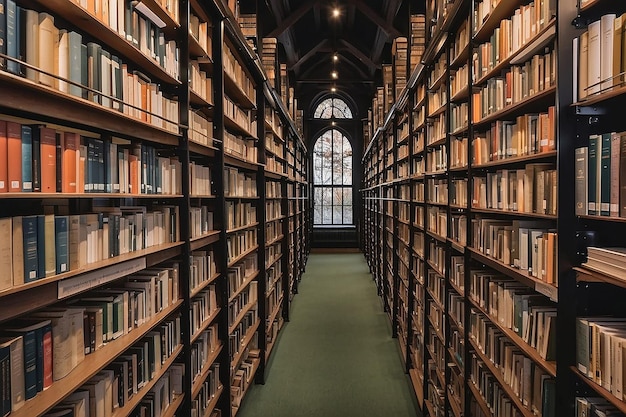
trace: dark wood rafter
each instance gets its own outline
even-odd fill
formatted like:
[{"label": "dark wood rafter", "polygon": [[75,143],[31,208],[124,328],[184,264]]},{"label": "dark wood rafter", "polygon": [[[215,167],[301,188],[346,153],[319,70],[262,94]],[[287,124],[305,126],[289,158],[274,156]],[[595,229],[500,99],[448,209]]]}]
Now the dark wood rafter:
[{"label": "dark wood rafter", "polygon": [[321,20],[321,9],[320,4],[318,1],[313,7],[314,18],[315,22],[316,30],[318,31],[320,30]]},{"label": "dark wood rafter", "polygon": [[[281,31],[280,40],[283,47],[289,63],[295,62],[299,59],[295,48],[295,43],[292,31],[292,26],[288,26],[288,30],[284,31]],[[278,25],[280,26],[283,22],[284,10],[280,0],[269,0],[268,6]],[[264,37],[274,37],[269,34]]]},{"label": "dark wood rafter", "polygon": [[302,55],[298,61],[293,64],[290,69],[297,73],[299,69],[302,64],[303,64],[311,58],[317,53],[323,50],[327,46],[329,45],[329,38],[323,39],[316,45],[303,55]]},{"label": "dark wood rafter", "polygon": [[[288,29],[292,27],[309,11],[313,8],[314,5],[319,4],[320,0],[308,0],[300,5],[296,10],[292,12],[287,16],[284,17],[275,29],[274,29],[267,34],[267,37],[276,37],[280,36]],[[276,2],[276,0],[272,0],[272,4]]]},{"label": "dark wood rafter", "polygon": [[375,69],[380,68],[380,64],[377,64],[373,61],[364,53],[358,48],[350,42],[344,39],[340,39],[339,44],[341,45],[356,58],[370,69],[370,71],[374,71]]},{"label": "dark wood rafter", "polygon": [[376,38],[372,52],[371,58],[373,62],[380,62],[381,57],[383,52],[386,41],[386,36],[381,32],[383,31],[379,30],[377,32]]},{"label": "dark wood rafter", "polygon": [[401,33],[394,27],[392,23],[388,21],[384,18],[378,13],[362,1],[356,0],[348,0],[348,2],[355,4],[356,8],[364,15],[375,24],[383,31],[387,34],[389,38],[395,38],[401,36]]}]

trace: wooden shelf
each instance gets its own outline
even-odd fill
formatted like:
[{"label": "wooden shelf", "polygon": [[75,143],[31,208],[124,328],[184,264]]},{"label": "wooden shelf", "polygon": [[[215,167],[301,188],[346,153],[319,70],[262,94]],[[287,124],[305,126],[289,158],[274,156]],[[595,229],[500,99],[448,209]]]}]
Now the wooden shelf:
[{"label": "wooden shelf", "polygon": [[145,383],[143,387],[135,394],[132,396],[124,406],[116,409],[113,413],[111,417],[120,417],[127,416],[138,406],[145,396],[155,386],[159,379],[163,376],[183,350],[182,345],[179,345],[171,355],[166,360],[162,365],[161,368],[149,382]]},{"label": "wooden shelf", "polygon": [[249,229],[255,228],[259,226],[259,222],[255,222],[248,225],[245,225],[226,230],[227,235],[228,234],[230,234],[242,231]]},{"label": "wooden shelf", "polygon": [[512,330],[500,324],[498,320],[494,318],[483,309],[472,297],[468,297],[471,307],[483,314],[497,328],[513,343],[519,347],[525,355],[542,368],[549,374],[554,377],[556,377],[556,362],[547,361],[540,356],[537,350],[528,345],[519,335]]},{"label": "wooden shelf", "polygon": [[570,370],[576,375],[593,391],[601,396],[605,399],[622,413],[626,413],[626,402],[623,401],[614,396],[611,392],[607,390],[600,385],[588,378],[579,371],[575,366],[571,366]]},{"label": "wooden shelf", "polygon": [[194,399],[197,397],[211,369],[211,365],[215,362],[222,351],[224,345],[220,343],[209,355],[205,364],[199,375],[195,376],[193,380],[192,387],[191,398]]},{"label": "wooden shelf", "polygon": [[[508,116],[509,118],[516,114],[525,112],[542,102],[544,100],[555,97],[556,90],[556,86],[551,86],[540,92],[534,94],[516,103],[511,104],[496,112],[486,116],[480,120],[472,123],[475,128],[489,124],[498,120],[506,120]],[[555,101],[551,100],[552,104]]]},{"label": "wooden shelf", "polygon": [[242,135],[247,138],[258,139],[256,133],[249,131],[246,127],[241,125],[230,116],[224,113],[224,126],[229,130],[233,131]]},{"label": "wooden shelf", "polygon": [[[215,157],[217,152],[220,152],[217,148],[211,145],[199,143],[194,141],[190,139],[189,142],[189,149],[191,153],[193,153],[209,157]],[[213,143],[213,138],[208,138],[208,143]]]},{"label": "wooden shelf", "polygon": [[240,349],[236,355],[232,358],[231,363],[231,368],[236,368],[239,364],[247,347],[250,343],[260,324],[261,320],[257,319],[256,323],[247,330],[246,334],[242,340],[241,339],[241,344]]},{"label": "wooden shelf", "polygon": [[[88,34],[99,42],[105,49],[113,54],[118,55],[116,52],[130,60],[136,64],[144,71],[148,71],[149,75],[165,83],[178,85],[180,82],[169,74],[153,59],[142,52],[131,42],[124,38],[117,32],[91,14],[77,3],[65,0],[35,0],[54,14],[61,17],[72,24],[77,26],[82,32]],[[167,19],[166,23],[170,22],[170,27],[166,26],[166,32],[173,34],[178,27],[168,15],[164,12],[160,14]],[[149,7],[154,12],[158,12],[161,8],[157,6],[154,0],[146,3],[155,7]]]},{"label": "wooden shelf", "polygon": [[226,95],[232,100],[240,107],[247,110],[252,109],[256,109],[256,100],[251,99],[244,91],[241,87],[239,83],[234,79],[232,75],[225,71],[224,72],[224,90]]},{"label": "wooden shelf", "polygon": [[494,365],[491,361],[478,347],[474,339],[471,337],[468,339],[476,354],[485,365],[497,381],[504,393],[508,396],[515,407],[519,410],[521,415],[525,417],[533,417],[534,415],[531,411],[523,405],[519,397],[514,393],[512,388],[507,384],[504,381],[503,375],[499,368]]},{"label": "wooden shelf", "polygon": [[[268,362],[274,347],[276,346],[278,335],[277,335],[267,344],[266,348],[265,359],[266,363]],[[284,321],[281,317],[279,320],[279,328],[278,332],[280,333],[281,330],[284,323]]]},{"label": "wooden shelf", "polygon": [[218,316],[221,310],[221,308],[216,308],[203,322],[199,327],[194,333],[191,338],[191,343],[194,343],[200,336]]},{"label": "wooden shelf", "polygon": [[464,415],[463,414],[460,407],[458,403],[457,405],[457,399],[453,397],[453,395],[451,391],[447,388],[446,391],[448,398],[448,402],[451,406],[449,407],[452,411],[454,417],[461,417]]},{"label": "wooden shelf", "polygon": [[219,237],[221,232],[218,230],[214,230],[200,237],[190,239],[191,245],[191,250],[196,250],[205,246],[219,242]]},{"label": "wooden shelf", "polygon": [[93,353],[85,356],[84,360],[73,369],[71,373],[61,380],[55,382],[46,390],[38,393],[34,399],[26,402],[20,409],[11,413],[12,417],[29,417],[42,415],[90,379],[111,362],[140,340],[153,328],[159,324],[182,305],[181,299],[167,309],[157,314],[150,320],[138,328],[108,343]]},{"label": "wooden shelf", "polygon": [[[240,402],[244,398],[252,382],[252,380],[256,374],[260,364],[260,360],[259,358],[255,358],[252,362],[253,364],[252,371],[250,375],[250,379],[246,380],[245,387],[241,395],[241,399]],[[238,412],[240,408],[241,407],[234,406],[233,404],[232,409],[232,417],[235,417]]]},{"label": "wooden shelf", "polygon": [[486,416],[494,416],[479,390],[474,383],[470,380],[467,385],[475,398],[476,402]]},{"label": "wooden shelf", "polygon": [[241,253],[240,255],[234,258],[229,263],[228,261],[228,266],[229,268],[233,266],[238,262],[240,261],[248,255],[252,253],[257,250],[258,250],[259,246],[258,245],[254,245],[254,246]]},{"label": "wooden shelf", "polygon": [[626,223],[626,218],[622,217],[596,216],[598,215],[581,215],[577,217],[581,218],[580,219],[597,221],[604,222],[625,223]]},{"label": "wooden shelf", "polygon": [[494,167],[517,164],[540,160],[555,159],[557,155],[557,150],[551,151],[526,155],[501,159],[487,162],[480,164],[472,165],[472,168],[477,169],[487,168]]},{"label": "wooden shelf", "polygon": [[223,156],[224,156],[224,160],[225,164],[246,170],[253,172],[258,171],[261,165],[256,162],[252,161],[246,160],[236,155],[231,154],[226,151]]},{"label": "wooden shelf", "polygon": [[258,276],[259,275],[259,271],[258,270],[244,278],[244,280],[237,288],[228,298],[228,302],[230,303],[244,290],[248,287],[250,283],[254,281]]},{"label": "wooden shelf", "polygon": [[577,280],[580,282],[602,282],[606,283],[623,288],[626,288],[626,280],[617,277],[592,268],[585,265],[580,266],[582,267],[574,267],[573,269],[577,274]]},{"label": "wooden shelf", "polygon": [[190,299],[196,296],[208,286],[216,281],[221,275],[219,272],[216,272],[207,280],[203,282],[191,291],[190,295]]},{"label": "wooden shelf", "polygon": [[469,58],[470,45],[469,41],[455,58],[454,57],[449,65],[450,69],[456,69],[461,67],[465,64],[466,64]]},{"label": "wooden shelf", "polygon": [[495,29],[499,27],[501,21],[511,16],[517,8],[521,7],[521,1],[517,0],[506,0],[504,1],[500,1],[492,11],[485,19],[483,22],[479,22],[474,35],[472,39],[477,43],[481,43],[487,41]]},{"label": "wooden shelf", "polygon": [[184,394],[181,394],[176,397],[165,410],[161,413],[161,417],[175,417],[176,413],[177,413],[179,408],[182,404],[184,399]]},{"label": "wooden shelf", "polygon": [[424,395],[423,390],[423,377],[419,374],[417,370],[412,367],[409,371],[409,375],[412,383],[413,389],[417,397],[419,407],[422,408],[424,400],[423,395]]},{"label": "wooden shelf", "polygon": [[471,247],[467,247],[474,259],[510,277],[544,295],[556,302],[558,301],[558,289],[554,286],[529,275],[527,272],[517,269],[505,264],[498,260],[490,257]]},{"label": "wooden shelf", "polygon": [[[97,103],[67,94],[41,84],[37,84],[27,79],[0,70],[0,83],[3,87],[2,94],[3,98],[0,107],[9,108],[28,114],[36,114],[39,119],[41,115],[68,123],[74,123],[86,130],[100,129],[110,132],[114,132],[116,136],[139,139],[170,146],[179,146],[180,135],[142,121],[111,108],[104,107]],[[66,0],[54,0],[69,4]]]},{"label": "wooden shelf", "polygon": [[271,326],[274,321],[275,321],[277,317],[279,312],[282,310],[282,304],[284,297],[285,296],[281,295],[278,302],[275,307],[271,314],[270,314],[268,318],[269,326]]},{"label": "wooden shelf", "polygon": [[506,216],[510,216],[518,218],[522,217],[529,218],[535,218],[551,220],[557,221],[557,215],[534,213],[523,212],[504,210],[496,209],[492,209],[476,208],[472,207],[472,212],[475,213],[492,214]]}]

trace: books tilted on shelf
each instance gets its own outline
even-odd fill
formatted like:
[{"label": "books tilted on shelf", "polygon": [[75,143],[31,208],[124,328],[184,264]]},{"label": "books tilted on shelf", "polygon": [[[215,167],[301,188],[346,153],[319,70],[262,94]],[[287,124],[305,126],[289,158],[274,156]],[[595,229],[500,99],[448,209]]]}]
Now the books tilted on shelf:
[{"label": "books tilted on shelf", "polygon": [[618,280],[624,280],[626,276],[626,248],[614,247],[603,248],[601,247],[587,247],[587,261],[582,264],[582,266],[601,273],[606,274]]}]

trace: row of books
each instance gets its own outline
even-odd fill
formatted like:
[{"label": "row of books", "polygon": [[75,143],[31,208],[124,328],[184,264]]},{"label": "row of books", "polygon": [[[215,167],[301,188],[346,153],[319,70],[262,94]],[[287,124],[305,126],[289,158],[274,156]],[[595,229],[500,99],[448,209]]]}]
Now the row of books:
[{"label": "row of books", "polygon": [[268,132],[266,135],[266,140],[265,142],[266,150],[275,155],[281,158],[283,157],[284,149],[284,143],[279,140],[275,139],[273,134]]},{"label": "row of books", "polygon": [[429,150],[427,156],[424,169],[429,173],[437,173],[441,172],[446,171],[448,158],[447,157],[447,147],[445,144],[438,147]]},{"label": "row of books", "polygon": [[225,95],[223,98],[224,111],[224,115],[229,118],[249,135],[249,136],[256,137],[257,133],[257,122],[251,110],[245,110],[238,105],[233,99]]},{"label": "row of books", "polygon": [[[111,417],[117,409],[124,407],[134,395],[138,394],[156,375],[153,370],[161,368],[160,347],[156,345],[162,341],[149,336],[141,342],[127,351],[50,411],[43,416],[48,417],[61,417],[84,416]],[[183,364],[172,364],[161,376],[151,389],[143,395],[139,404],[129,415],[138,417],[146,415],[159,416],[177,396],[182,395],[183,371]]]},{"label": "row of books", "polygon": [[[246,352],[257,347],[258,345],[258,332],[255,332],[250,335],[248,335],[248,331],[256,326],[259,322],[258,311],[258,306],[256,304],[246,312],[234,329],[229,335],[229,344],[231,355],[231,367],[233,370],[238,366],[232,359],[238,358],[241,361]],[[246,339],[246,336],[252,336],[251,338]],[[248,342],[247,346],[244,342]]]},{"label": "row of books", "polygon": [[[507,36],[514,38],[512,45],[515,51],[528,42],[538,33],[539,33],[549,24],[556,13],[556,0],[536,0],[515,10],[510,19],[505,19],[506,24],[501,22],[500,28],[507,27],[512,24],[510,32]],[[499,6],[502,7],[502,0],[495,1],[483,0],[479,2],[474,10],[473,18],[474,35],[480,30],[485,21]]]},{"label": "row of books", "polygon": [[278,238],[283,234],[282,230],[283,226],[282,222],[273,221],[266,223],[265,228],[266,243],[275,241]]},{"label": "row of books", "polygon": [[463,129],[468,127],[469,121],[469,104],[466,102],[458,104],[452,104],[450,110],[450,126],[449,128],[450,132],[457,132]]},{"label": "row of books", "polygon": [[241,159],[255,163],[258,161],[258,151],[255,140],[250,138],[246,138],[240,135],[237,135],[227,131],[224,131],[223,139],[224,143],[224,151]]},{"label": "row of books", "polygon": [[556,357],[556,306],[546,297],[535,292],[526,286],[514,280],[488,270],[471,270],[470,275],[470,285],[469,294],[471,299],[488,314],[489,320],[513,331],[529,346],[537,351],[542,358],[548,361],[554,361]]},{"label": "row of books", "polygon": [[195,161],[191,161],[189,168],[190,170],[190,194],[193,196],[212,196],[211,168],[210,167],[201,165]]},{"label": "row of books", "polygon": [[207,366],[211,366],[214,364],[208,361],[209,357],[220,347],[220,343],[218,331],[218,324],[214,323],[201,333],[191,346],[191,372],[194,382],[197,378]]},{"label": "row of books", "polygon": [[207,146],[213,146],[213,122],[206,116],[202,113],[190,109],[189,114],[189,123],[188,136],[190,141]]},{"label": "row of books", "polygon": [[265,194],[266,198],[282,198],[282,187],[280,182],[276,181],[268,181],[270,180],[266,181],[265,190]]},{"label": "row of books", "polygon": [[[215,363],[211,367],[207,376],[201,387],[197,396],[191,401],[191,417],[202,417],[206,415],[209,406],[217,393],[222,386],[219,379],[220,371],[219,363]],[[216,410],[214,409],[210,416],[215,417]],[[221,416],[221,414],[217,414],[217,417]]]},{"label": "row of books", "polygon": [[472,247],[486,255],[514,268],[518,268],[529,275],[552,285],[557,285],[556,262],[556,234],[549,224],[541,221],[507,220],[495,220],[478,218],[472,220]]},{"label": "row of books", "polygon": [[214,103],[213,85],[211,75],[202,69],[200,61],[196,60],[191,60],[189,63],[189,68],[190,72],[189,77],[189,81],[190,89],[199,97],[207,103],[212,104]]},{"label": "row of books", "polygon": [[[535,366],[534,372],[524,372],[524,356],[517,351],[515,357],[515,362],[509,362],[515,369],[516,385],[512,389],[522,390],[514,393],[520,398],[525,409],[534,414],[549,417],[554,417],[556,413],[556,384],[555,380]],[[471,372],[470,377],[471,381],[477,388],[490,410],[493,410],[493,415],[502,416],[514,416],[521,417],[524,413],[516,407],[506,390],[502,387],[499,381],[503,378],[502,371],[500,371],[500,378],[496,378],[490,371],[486,364],[474,353],[471,358]],[[520,379],[524,385],[520,387]],[[513,359],[512,355],[509,360]]]},{"label": "row of books", "polygon": [[246,173],[235,168],[227,167],[224,174],[224,195],[228,197],[257,197],[257,185],[255,175]]},{"label": "row of books", "polygon": [[246,71],[240,63],[238,59],[231,50],[229,46],[225,43],[224,48],[224,58],[223,62],[224,72],[233,79],[238,87],[252,103],[256,104],[256,92],[254,84]]},{"label": "row of books", "polygon": [[198,288],[203,284],[209,281],[217,273],[216,260],[213,250],[204,250],[200,251],[193,251],[190,256],[190,278],[189,287],[191,292]]},{"label": "row of books", "polygon": [[428,207],[427,211],[428,217],[428,230],[433,233],[443,238],[447,238],[447,210],[442,207]]},{"label": "row of books", "polygon": [[553,151],[557,148],[555,139],[556,131],[556,114],[554,106],[550,106],[547,112],[520,115],[513,121],[507,121],[499,120],[491,124],[490,129],[483,134],[479,133],[475,136],[472,142],[472,164],[477,165],[484,164],[488,162],[521,156]]},{"label": "row of books", "polygon": [[509,170],[501,170],[491,173],[487,173],[485,177],[476,176],[472,178],[473,183],[472,190],[472,207],[486,209],[553,215],[557,215],[557,172],[553,164],[526,164],[525,169]]},{"label": "row of books", "polygon": [[468,166],[468,137],[462,137],[460,138],[453,138],[450,142],[450,168],[460,168]]},{"label": "row of books", "polygon": [[445,112],[439,114],[428,122],[426,125],[426,136],[428,145],[444,140],[446,138],[447,130],[448,130],[446,122],[447,115]]},{"label": "row of books", "polygon": [[227,230],[230,230],[258,223],[256,205],[250,202],[230,201],[226,201],[226,226]]},{"label": "row of books", "polygon": [[192,239],[201,237],[205,235],[210,232],[215,230],[213,212],[206,206],[199,207],[189,207],[190,215],[190,231]]},{"label": "row of books", "polygon": [[249,278],[258,271],[258,255],[254,253],[247,256],[243,259],[233,266],[228,268],[227,274],[228,282],[228,290],[229,298],[240,291],[242,286],[246,281]]},{"label": "row of books", "polygon": [[205,328],[205,321],[215,313],[219,307],[215,285],[209,285],[191,299],[189,312],[190,320],[190,333],[195,336]]},{"label": "row of books", "polygon": [[623,374],[624,350],[625,345],[624,330],[626,321],[620,317],[578,317],[576,323],[576,359],[578,370],[585,376],[600,385],[623,402],[626,391]]},{"label": "row of books", "polygon": [[[556,53],[554,49],[542,54],[535,55],[528,61],[518,66],[514,66],[504,71],[501,76],[490,78],[480,91],[473,93],[472,100],[472,122],[477,123],[489,116],[505,109],[526,99],[556,86]],[[479,61],[474,65],[482,65]]]},{"label": "row of books", "polygon": [[451,229],[448,237],[459,244],[463,246],[467,245],[467,217],[464,215],[451,215]]},{"label": "row of books", "polygon": [[626,178],[624,174],[625,170],[623,166],[626,150],[626,132],[614,132],[597,135],[590,135],[589,140],[589,146],[576,149],[575,154],[576,183],[575,192],[577,215],[592,215],[616,217],[623,217],[626,213]]},{"label": "row of books", "polygon": [[128,141],[115,138],[97,138],[83,136],[73,132],[56,131],[43,125],[30,125],[7,121],[0,121],[0,192],[88,193],[159,194],[169,195],[181,193],[182,185],[182,167],[177,157],[168,155],[153,146],[145,144],[133,144]]},{"label": "row of books", "polygon": [[100,213],[65,216],[45,215],[35,215],[0,219],[0,227],[10,239],[3,239],[0,248],[2,267],[5,271],[0,288],[5,289],[81,268],[91,264],[127,253],[158,245],[179,241],[178,207],[165,206],[153,211],[147,211],[145,207],[103,208]]},{"label": "row of books", "polygon": [[241,313],[245,313],[251,309],[258,309],[257,299],[258,301],[258,283],[255,279],[247,285],[244,289],[240,290],[233,300],[230,301],[228,305],[228,323],[229,327],[235,326],[239,322]]},{"label": "row of books", "polygon": [[576,397],[575,407],[576,417],[601,417],[619,415],[620,411],[614,406],[608,402],[605,398],[597,397]]},{"label": "row of books", "polygon": [[425,15],[421,14],[412,14],[410,17],[410,24],[409,43],[410,47],[409,64],[410,71],[412,71],[421,61],[422,56],[425,50],[426,36],[426,32]]},{"label": "row of books", "polygon": [[452,179],[449,184],[450,190],[450,204],[455,206],[462,207],[467,207],[468,203],[468,179]]},{"label": "row of books", "polygon": [[466,64],[451,73],[450,82],[451,98],[453,98],[459,93],[468,87],[469,83],[469,68],[468,64]]},{"label": "row of books", "polygon": [[610,90],[614,87],[621,86],[624,80],[622,73],[626,70],[626,35],[624,23],[626,15],[604,14],[599,20],[589,23],[587,30],[578,37],[573,39],[574,62],[573,67],[574,84],[573,85],[574,99],[582,100],[593,95]]},{"label": "row of books", "polygon": [[257,229],[255,228],[227,235],[227,242],[228,262],[230,262],[257,245]]},{"label": "row of books", "polygon": [[[69,375],[83,360],[85,355],[95,352],[105,344],[140,327],[154,316],[177,300],[178,272],[174,268],[146,270],[130,276],[117,288],[104,288],[63,305],[35,312],[27,318],[16,319],[0,330],[5,337],[1,350],[4,355],[11,378],[3,382],[12,394],[8,410],[20,408],[24,401],[35,398],[37,394]],[[158,347],[165,347],[163,354],[167,358],[180,343],[180,318],[161,324],[154,334],[160,337]]]},{"label": "row of books", "polygon": [[247,351],[246,356],[242,361],[239,368],[235,373],[231,385],[231,403],[234,409],[239,407],[246,391],[252,382],[252,378],[254,375],[254,368],[258,365],[260,353],[260,349],[251,349]]},{"label": "row of books", "polygon": [[206,22],[202,20],[191,10],[189,20],[189,32],[193,38],[197,41],[205,56],[198,57],[201,58],[212,58],[212,33],[211,35],[212,26],[210,22]]},{"label": "row of books", "polygon": [[407,73],[408,75],[408,39],[405,37],[398,37],[393,40],[392,45],[393,66],[395,78],[395,87],[396,89],[395,96],[399,97],[406,84],[408,78]]}]

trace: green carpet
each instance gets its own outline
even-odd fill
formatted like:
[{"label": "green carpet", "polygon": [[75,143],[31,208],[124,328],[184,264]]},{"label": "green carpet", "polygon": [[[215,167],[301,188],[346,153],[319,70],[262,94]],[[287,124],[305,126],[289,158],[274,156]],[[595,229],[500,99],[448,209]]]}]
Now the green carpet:
[{"label": "green carpet", "polygon": [[403,371],[397,341],[391,337],[389,320],[384,312],[366,263],[362,254],[314,254],[309,257],[307,268],[292,306],[291,321],[284,326],[268,366],[265,385],[251,386],[237,417],[398,417],[419,416],[408,377]]}]

